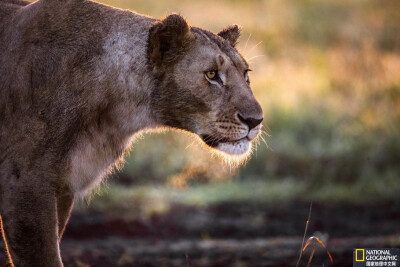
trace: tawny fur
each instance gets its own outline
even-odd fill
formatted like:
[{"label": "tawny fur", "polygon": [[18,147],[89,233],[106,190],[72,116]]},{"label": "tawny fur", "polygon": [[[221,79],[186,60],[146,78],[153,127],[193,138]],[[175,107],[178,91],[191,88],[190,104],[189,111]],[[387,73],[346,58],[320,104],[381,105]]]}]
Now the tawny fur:
[{"label": "tawny fur", "polygon": [[[230,27],[221,32],[219,36],[198,28],[190,27],[180,15],[171,15],[159,20],[85,0],[40,0],[31,4],[16,0],[1,0],[0,5],[0,211],[10,254],[15,266],[62,266],[59,243],[69,217],[75,196],[86,192],[98,184],[109,170],[120,158],[140,131],[166,126],[181,129],[198,135],[210,146],[229,154],[243,154],[248,152],[252,140],[259,134],[262,111],[251,91],[247,77],[248,65],[234,47],[239,36],[238,27]],[[211,70],[217,70],[220,80],[207,80],[205,73]]]}]

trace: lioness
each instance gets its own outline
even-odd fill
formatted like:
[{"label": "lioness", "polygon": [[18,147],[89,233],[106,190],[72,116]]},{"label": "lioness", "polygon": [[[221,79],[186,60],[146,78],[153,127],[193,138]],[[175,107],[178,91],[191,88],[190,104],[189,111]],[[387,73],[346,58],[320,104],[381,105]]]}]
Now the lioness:
[{"label": "lioness", "polygon": [[210,147],[231,155],[242,155],[250,153],[252,141],[259,135],[263,113],[250,88],[249,65],[235,48],[240,32],[237,26],[228,27],[216,35],[200,28],[190,27],[182,16],[174,14],[160,20],[86,0],[40,0],[30,4],[19,0],[1,0],[0,5],[0,212],[3,223],[3,235],[6,240],[11,263],[18,267],[27,266],[62,266],[59,243],[69,217],[75,196],[84,193],[100,182],[104,175],[121,157],[135,135],[141,131],[165,126],[185,130],[198,136]]}]

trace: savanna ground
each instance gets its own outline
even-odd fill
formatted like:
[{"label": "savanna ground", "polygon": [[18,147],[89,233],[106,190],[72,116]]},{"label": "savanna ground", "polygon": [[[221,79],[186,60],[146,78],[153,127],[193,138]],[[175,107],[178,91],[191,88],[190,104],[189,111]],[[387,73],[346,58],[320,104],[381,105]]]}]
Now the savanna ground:
[{"label": "savanna ground", "polygon": [[[157,17],[161,17],[172,12],[178,12],[187,17],[190,23],[216,32],[229,24],[236,23],[244,27],[239,49],[252,64],[251,83],[256,96],[261,102],[265,114],[264,137],[245,166],[236,168],[214,157],[189,136],[181,133],[147,134],[136,143],[123,169],[115,174],[90,200],[81,200],[75,208],[61,247],[66,266],[186,266],[186,252],[194,266],[296,266],[311,201],[313,205],[307,236],[315,235],[321,239],[333,255],[334,266],[352,266],[352,247],[400,247],[400,2],[396,0],[366,1],[245,0],[203,1],[176,0],[168,1],[109,0],[104,3]],[[311,266],[331,266],[324,249],[317,249]],[[307,249],[299,266],[306,266],[311,251]],[[5,262],[5,253],[0,253],[0,263]]]}]

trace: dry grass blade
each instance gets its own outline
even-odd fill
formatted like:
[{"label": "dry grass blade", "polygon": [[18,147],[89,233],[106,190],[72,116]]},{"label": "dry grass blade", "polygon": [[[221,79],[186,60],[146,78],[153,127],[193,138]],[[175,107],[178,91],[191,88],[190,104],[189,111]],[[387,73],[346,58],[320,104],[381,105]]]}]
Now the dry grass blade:
[{"label": "dry grass blade", "polygon": [[297,262],[296,267],[298,267],[299,264],[304,250],[303,250],[305,239],[305,238],[307,234],[308,227],[311,215],[312,207],[312,201],[310,204],[309,214],[308,215],[308,219],[307,219],[304,233],[303,237],[302,244],[300,251],[300,254]]},{"label": "dry grass blade", "polygon": [[308,267],[309,267],[309,266],[312,261],[315,250],[315,245],[313,245],[313,248],[308,261],[307,266]]},{"label": "dry grass blade", "polygon": [[[333,259],[330,253],[326,247],[323,243],[318,237],[313,236],[311,237],[307,240],[307,241],[305,246],[303,247],[302,252],[304,252],[307,247],[312,243],[310,242],[315,242],[315,241],[322,246],[325,250],[331,262],[332,263],[333,263]],[[315,246],[314,244],[313,248],[313,252],[314,252]]]},{"label": "dry grass blade", "polygon": [[3,239],[5,243],[5,247],[6,251],[9,261],[9,262],[6,266],[14,267],[14,266],[11,256],[10,251],[8,247],[8,244],[6,238],[4,227],[1,215],[0,217],[0,233],[3,238]]}]

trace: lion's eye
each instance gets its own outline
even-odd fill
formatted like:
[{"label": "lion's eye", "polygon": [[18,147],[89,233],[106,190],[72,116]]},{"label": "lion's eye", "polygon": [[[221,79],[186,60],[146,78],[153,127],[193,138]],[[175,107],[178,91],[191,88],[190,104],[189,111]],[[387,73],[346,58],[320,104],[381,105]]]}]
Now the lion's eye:
[{"label": "lion's eye", "polygon": [[207,78],[212,80],[217,78],[218,77],[217,72],[218,71],[208,71],[207,70],[206,75]]},{"label": "lion's eye", "polygon": [[212,70],[204,72],[205,78],[210,84],[220,87],[224,85],[217,70]]}]

